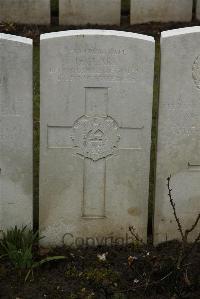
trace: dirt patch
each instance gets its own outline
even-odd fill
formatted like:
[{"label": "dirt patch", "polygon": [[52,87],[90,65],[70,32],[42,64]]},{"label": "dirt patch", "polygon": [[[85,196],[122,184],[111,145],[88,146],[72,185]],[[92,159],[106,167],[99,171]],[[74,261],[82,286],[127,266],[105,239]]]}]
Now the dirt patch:
[{"label": "dirt patch", "polygon": [[[46,264],[36,270],[25,284],[24,279],[25,273],[21,273],[14,269],[7,260],[0,264],[0,298],[5,299],[12,298],[29,299],[35,299],[46,298],[50,299],[65,298],[111,298],[115,299],[124,298],[149,298],[153,299],[160,298],[192,298],[190,299],[200,298],[200,243],[185,264],[187,268],[187,278],[175,269],[175,266],[180,246],[179,242],[173,242],[163,243],[156,248],[152,247],[140,247],[136,245],[130,245],[126,248],[117,246],[110,248],[101,247],[76,249],[68,248],[57,248],[48,253],[48,255],[62,255],[66,256],[66,260],[56,261]],[[45,251],[44,249],[39,252],[44,257]]]}]

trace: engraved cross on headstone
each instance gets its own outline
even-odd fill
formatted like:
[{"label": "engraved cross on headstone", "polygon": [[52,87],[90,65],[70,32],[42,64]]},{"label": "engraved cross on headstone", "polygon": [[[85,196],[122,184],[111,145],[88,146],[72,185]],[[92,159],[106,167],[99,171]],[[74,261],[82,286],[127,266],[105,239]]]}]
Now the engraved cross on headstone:
[{"label": "engraved cross on headstone", "polygon": [[117,122],[109,115],[108,106],[109,97],[107,87],[85,87],[85,113],[77,119],[71,127],[67,126],[48,126],[48,148],[53,149],[60,148],[73,149],[76,151],[77,157],[81,157],[84,161],[83,186],[82,217],[87,218],[102,218],[106,217],[106,211],[105,207],[106,203],[106,167],[107,159],[116,154],[120,150],[142,150],[139,141],[139,133],[144,127],[120,127]]},{"label": "engraved cross on headstone", "polygon": [[196,172],[200,171],[200,163],[190,162],[188,162],[188,167],[189,171],[198,171]]}]

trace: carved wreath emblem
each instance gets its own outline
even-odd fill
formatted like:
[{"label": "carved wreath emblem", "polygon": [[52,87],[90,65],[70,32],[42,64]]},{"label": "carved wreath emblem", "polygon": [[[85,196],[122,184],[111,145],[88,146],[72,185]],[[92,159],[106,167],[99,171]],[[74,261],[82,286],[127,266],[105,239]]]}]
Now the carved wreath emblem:
[{"label": "carved wreath emblem", "polygon": [[87,158],[89,158],[95,161],[106,157],[113,154],[116,151],[120,137],[119,134],[119,128],[117,123],[114,119],[109,116],[103,117],[82,116],[74,123],[72,140],[76,149],[76,153]]},{"label": "carved wreath emblem", "polygon": [[192,76],[195,84],[198,89],[200,89],[200,56],[198,56],[195,60],[193,64],[192,71]]}]

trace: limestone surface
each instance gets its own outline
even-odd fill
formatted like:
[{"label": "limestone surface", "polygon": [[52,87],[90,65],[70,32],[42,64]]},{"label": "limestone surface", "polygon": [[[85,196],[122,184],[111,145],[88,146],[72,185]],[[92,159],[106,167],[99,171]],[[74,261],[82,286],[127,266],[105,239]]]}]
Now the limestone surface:
[{"label": "limestone surface", "polygon": [[[199,137],[200,129],[199,115],[200,111],[200,45],[199,41],[200,35],[200,27],[191,27],[163,32],[161,39],[161,76],[159,113],[158,134],[156,194],[154,227],[155,243],[178,238],[180,237],[169,201],[167,186],[167,177],[171,174],[171,181],[172,193],[176,206],[176,210],[184,229],[191,228],[200,210],[200,141]],[[191,240],[199,233],[200,225],[191,236]]]},{"label": "limestone surface", "polygon": [[4,34],[0,34],[0,230],[7,229],[16,225],[20,227],[23,225],[32,225],[32,218],[33,211],[32,207],[33,195],[32,185],[33,169],[32,162],[33,158],[32,151],[32,125],[32,40],[26,38],[8,35]]},{"label": "limestone surface", "polygon": [[95,30],[80,30],[46,34],[41,36],[41,143],[40,176],[40,226],[41,234],[46,236],[41,242],[45,245],[57,245],[61,244],[76,245],[90,240],[90,244],[96,245],[100,242],[128,242],[128,231],[129,225],[133,225],[142,238],[146,239],[147,228],[149,169],[151,134],[151,115],[152,107],[155,47],[153,38],[137,34],[113,31]]},{"label": "limestone surface", "polygon": [[191,21],[192,17],[193,0],[131,0],[131,24],[143,23],[152,22],[166,22],[175,21],[173,22],[180,21]]},{"label": "limestone surface", "polygon": [[197,20],[200,20],[200,1],[198,0],[197,0],[196,5],[196,16]]},{"label": "limestone surface", "polygon": [[50,24],[50,0],[0,0],[0,22],[16,23],[23,24]]},{"label": "limestone surface", "polygon": [[81,0],[59,0],[59,19],[61,25],[84,25],[89,23],[92,24],[107,25],[111,25],[120,24],[121,8],[121,0]]}]

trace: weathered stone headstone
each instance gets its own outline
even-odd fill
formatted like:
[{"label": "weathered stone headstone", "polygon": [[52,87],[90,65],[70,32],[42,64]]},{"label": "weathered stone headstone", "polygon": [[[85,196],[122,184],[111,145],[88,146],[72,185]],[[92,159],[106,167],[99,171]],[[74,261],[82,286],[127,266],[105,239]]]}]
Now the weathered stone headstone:
[{"label": "weathered stone headstone", "polygon": [[196,16],[197,20],[200,20],[200,0],[197,0],[196,5]]},{"label": "weathered stone headstone", "polygon": [[42,235],[47,236],[41,241],[45,244],[62,244],[63,238],[68,243],[77,245],[77,238],[100,238],[89,240],[97,245],[99,239],[104,243],[106,237],[113,237],[113,242],[118,238],[125,238],[129,225],[133,225],[145,241],[147,226],[148,193],[150,147],[151,139],[151,121],[152,99],[154,64],[154,40],[150,37],[131,33],[97,30],[79,30],[41,35],[41,147],[40,180],[40,228]]},{"label": "weathered stone headstone", "polygon": [[94,24],[105,25],[103,24],[111,25],[120,24],[121,8],[121,0],[81,0],[59,0],[59,16],[60,24],[65,25],[82,25],[90,23],[90,24]]},{"label": "weathered stone headstone", "polygon": [[131,0],[131,24],[153,22],[186,21],[191,21],[192,17],[193,0]]},{"label": "weathered stone headstone", "polygon": [[[156,188],[155,217],[154,227],[155,243],[180,237],[177,229],[177,225],[174,219],[173,212],[169,202],[167,183],[167,178],[171,173],[171,177],[172,194],[176,204],[176,209],[184,228],[190,228],[194,222],[197,215],[200,210],[200,142],[199,136],[200,132],[200,123],[199,119],[200,107],[200,45],[199,41],[200,35],[200,27],[187,28],[163,32],[161,40],[161,77],[159,114],[158,137],[157,175]],[[200,225],[195,232],[199,232]],[[195,233],[190,236],[194,237]]]},{"label": "weathered stone headstone", "polygon": [[50,0],[0,0],[0,22],[9,22],[24,24],[50,24]]},{"label": "weathered stone headstone", "polygon": [[33,175],[32,156],[32,65],[32,40],[26,38],[8,35],[4,34],[0,34],[0,170],[0,230],[9,228],[16,225],[32,225],[32,179]]}]

